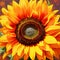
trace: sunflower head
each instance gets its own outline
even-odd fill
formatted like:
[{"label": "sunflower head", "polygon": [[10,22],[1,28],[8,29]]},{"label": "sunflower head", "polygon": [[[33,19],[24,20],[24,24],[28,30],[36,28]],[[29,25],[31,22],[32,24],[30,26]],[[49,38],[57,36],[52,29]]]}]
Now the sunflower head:
[{"label": "sunflower head", "polygon": [[0,46],[2,46],[6,47],[6,51],[3,55],[3,57],[4,59],[7,55],[12,54],[12,56],[14,60],[17,59],[19,60],[20,58],[24,57],[24,60],[27,60],[29,56],[32,59],[30,60],[34,60],[35,59],[35,55],[38,59],[39,60],[45,60],[47,58],[51,60],[53,60],[53,56],[57,57],[58,58],[59,58],[60,52],[59,53],[60,49],[60,22],[58,22],[60,17],[60,15],[55,14],[59,11],[57,10],[53,10],[53,5],[48,5],[47,1],[45,0],[38,0],[40,1],[34,0],[29,0],[31,1],[25,0],[20,0],[19,3],[19,4],[14,1],[12,1],[12,5],[8,5],[7,8],[8,9],[2,8],[3,15],[0,16],[0,24],[2,25],[2,29],[1,27],[0,30],[3,34],[2,36],[1,34],[0,41]]}]

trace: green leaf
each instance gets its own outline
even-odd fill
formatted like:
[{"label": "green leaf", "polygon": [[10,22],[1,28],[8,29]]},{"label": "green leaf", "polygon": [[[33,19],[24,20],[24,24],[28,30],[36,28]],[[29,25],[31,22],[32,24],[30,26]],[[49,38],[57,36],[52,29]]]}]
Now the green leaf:
[{"label": "green leaf", "polygon": [[49,0],[47,0],[48,5],[50,5],[51,4]]},{"label": "green leaf", "polygon": [[6,50],[6,48],[5,47],[1,47],[0,50],[0,54],[3,54]]},{"label": "green leaf", "polygon": [[10,58],[8,59],[13,60],[13,58],[11,54],[7,56]]},{"label": "green leaf", "polygon": [[3,34],[4,33],[0,32],[0,37],[3,35]]}]

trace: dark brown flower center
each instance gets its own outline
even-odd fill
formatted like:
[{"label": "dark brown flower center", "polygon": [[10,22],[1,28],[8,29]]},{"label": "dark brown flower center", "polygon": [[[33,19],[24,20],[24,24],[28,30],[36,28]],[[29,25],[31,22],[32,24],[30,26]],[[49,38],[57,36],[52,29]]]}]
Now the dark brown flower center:
[{"label": "dark brown flower center", "polygon": [[21,20],[19,24],[17,25],[16,32],[16,37],[18,41],[22,44],[27,45],[34,45],[38,43],[38,42],[43,40],[45,35],[45,32],[44,27],[41,22],[35,19],[30,19],[29,18]]}]

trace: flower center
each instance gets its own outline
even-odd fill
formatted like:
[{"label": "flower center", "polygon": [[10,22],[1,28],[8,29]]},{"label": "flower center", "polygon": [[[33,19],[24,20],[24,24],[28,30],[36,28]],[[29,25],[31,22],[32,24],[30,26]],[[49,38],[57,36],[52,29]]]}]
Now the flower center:
[{"label": "flower center", "polygon": [[43,40],[45,35],[45,32],[44,27],[41,22],[36,19],[31,19],[33,18],[30,19],[29,18],[21,20],[19,24],[17,25],[16,32],[16,37],[18,41],[22,44],[27,45],[34,45],[38,43],[38,42]]},{"label": "flower center", "polygon": [[25,34],[28,36],[33,36],[35,32],[35,29],[33,27],[29,27],[25,30]]}]

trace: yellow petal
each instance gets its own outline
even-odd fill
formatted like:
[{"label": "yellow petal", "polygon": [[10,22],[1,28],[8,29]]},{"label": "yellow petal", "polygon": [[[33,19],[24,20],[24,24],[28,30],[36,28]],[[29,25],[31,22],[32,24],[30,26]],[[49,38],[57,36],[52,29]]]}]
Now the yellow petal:
[{"label": "yellow petal", "polygon": [[48,14],[48,8],[47,1],[45,0],[44,1],[42,5],[42,13],[46,14],[47,12]]},{"label": "yellow petal", "polygon": [[43,54],[42,50],[37,46],[35,46],[35,51],[38,55],[42,56]]},{"label": "yellow petal", "polygon": [[[11,5],[7,5],[8,11],[9,14],[11,14],[13,17],[17,17],[16,14],[14,11],[13,7]],[[11,12],[11,13],[10,13]]]},{"label": "yellow petal", "polygon": [[33,13],[33,10],[36,10],[36,0],[30,0],[29,4],[28,5],[28,12],[29,16],[27,17],[31,17]]},{"label": "yellow petal", "polygon": [[53,26],[49,26],[46,30],[47,33],[49,31],[52,30],[60,29],[60,26],[59,26],[51,25]]},{"label": "yellow petal", "polygon": [[19,6],[26,9],[28,5],[28,0],[20,0],[19,2]]},{"label": "yellow petal", "polygon": [[7,57],[6,56],[9,54],[5,52],[3,55],[3,59]]},{"label": "yellow petal", "polygon": [[12,11],[10,12],[13,13],[12,10],[13,12],[13,7],[11,5],[7,5],[8,11]]},{"label": "yellow petal", "polygon": [[32,60],[36,59],[35,58],[35,51],[34,46],[29,48],[31,49],[30,50],[29,55]]},{"label": "yellow petal", "polygon": [[49,14],[48,19],[49,21],[50,19],[51,18],[59,11],[57,10],[54,11],[50,13],[52,14]]},{"label": "yellow petal", "polygon": [[1,18],[0,22],[2,25],[3,26],[4,26],[10,29],[14,29],[10,26],[11,22],[8,20],[7,16],[1,16]]},{"label": "yellow petal", "polygon": [[48,15],[48,19],[46,23],[45,22],[45,26],[49,21],[58,11],[59,10],[56,10],[54,11],[49,14]]},{"label": "yellow petal", "polygon": [[60,16],[60,15],[57,15],[55,18],[54,26],[55,25],[58,23]]},{"label": "yellow petal", "polygon": [[39,0],[38,4],[37,2],[37,7],[42,6],[43,0]]},{"label": "yellow petal", "polygon": [[13,1],[12,3],[13,7],[19,6],[17,2]]},{"label": "yellow petal", "polygon": [[53,5],[49,5],[48,8],[48,13],[50,13],[52,11],[53,7]]},{"label": "yellow petal", "polygon": [[40,42],[39,42],[38,46],[44,46],[44,42],[42,41]]},{"label": "yellow petal", "polygon": [[11,54],[11,51],[7,51],[9,52],[5,52],[3,55],[3,60],[10,54]]},{"label": "yellow petal", "polygon": [[28,53],[29,49],[29,47],[25,47],[24,52],[26,55]]},{"label": "yellow petal", "polygon": [[47,52],[48,50],[53,57],[54,51],[51,49],[53,48],[50,48],[47,44],[46,46],[46,50]]},{"label": "yellow petal", "polygon": [[20,45],[17,51],[17,54],[19,57],[24,49],[24,45]]},{"label": "yellow petal", "polygon": [[6,47],[6,51],[12,50],[10,49],[12,48],[11,44],[7,44]]},{"label": "yellow petal", "polygon": [[17,53],[18,47],[19,49],[20,44],[15,44],[13,48],[12,49],[12,56],[13,56]]},{"label": "yellow petal", "polygon": [[47,44],[53,44],[57,43],[57,40],[52,36],[46,36],[44,40]]},{"label": "yellow petal", "polygon": [[9,12],[4,8],[2,8],[3,15],[4,13],[5,15]]},{"label": "yellow petal", "polygon": [[4,35],[0,37],[0,42],[8,42],[7,35]]}]

